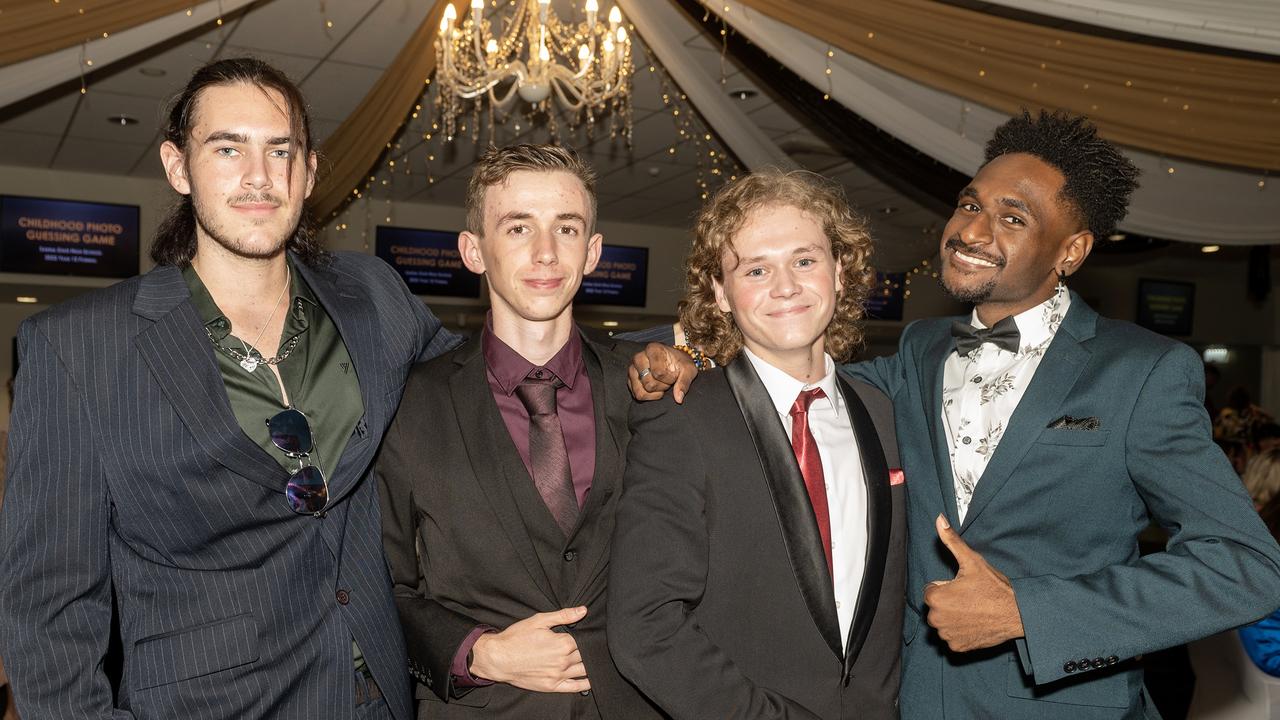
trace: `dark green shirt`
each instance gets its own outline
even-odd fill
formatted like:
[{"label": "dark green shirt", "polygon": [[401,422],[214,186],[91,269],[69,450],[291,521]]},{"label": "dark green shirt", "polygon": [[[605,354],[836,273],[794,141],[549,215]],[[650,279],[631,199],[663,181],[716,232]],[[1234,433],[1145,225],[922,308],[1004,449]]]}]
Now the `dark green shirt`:
[{"label": "dark green shirt", "polygon": [[[291,297],[276,311],[287,313],[278,348],[283,351],[295,336],[298,341],[286,358],[277,364],[291,406],[308,416],[315,445],[308,460],[329,477],[364,411],[356,372],[340,334],[301,276],[291,267]],[[270,441],[265,421],[286,407],[275,377],[266,363],[259,363],[252,373],[245,370],[238,360],[222,349],[214,350],[232,410],[245,434],[271,455],[291,474],[301,466],[299,460],[290,458]],[[249,350],[260,358],[272,355],[252,346],[251,339],[234,334],[230,321],[217,306],[193,267],[189,266],[183,271],[194,305],[214,341],[242,356]]]},{"label": "dark green shirt", "polygon": [[[356,370],[335,325],[290,262],[291,298],[276,311],[287,313],[277,352],[283,352],[295,337],[298,342],[277,366],[291,406],[307,416],[312,429],[314,446],[307,461],[329,477],[364,411]],[[275,376],[266,363],[260,363],[249,373],[238,360],[251,351],[259,358],[272,356],[251,345],[251,339],[235,335],[229,319],[219,309],[192,265],[183,271],[196,310],[212,340],[221,347],[214,350],[232,411],[245,434],[276,459],[287,472],[294,473],[301,465],[300,460],[290,458],[270,441],[266,421],[286,407]],[[368,673],[360,648],[353,640],[353,662],[357,672]],[[233,350],[238,356],[233,358],[223,347]],[[285,503],[283,482],[280,503]]]}]

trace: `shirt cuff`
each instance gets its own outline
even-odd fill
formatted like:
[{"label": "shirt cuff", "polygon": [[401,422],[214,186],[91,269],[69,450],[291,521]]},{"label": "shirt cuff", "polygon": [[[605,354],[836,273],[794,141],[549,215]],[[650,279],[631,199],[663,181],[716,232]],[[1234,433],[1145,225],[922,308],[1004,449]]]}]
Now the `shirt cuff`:
[{"label": "shirt cuff", "polygon": [[480,636],[488,632],[496,632],[495,628],[485,625],[478,625],[464,638],[454,656],[450,668],[454,688],[470,688],[487,686],[493,684],[492,681],[473,677],[469,669],[469,662],[473,646]]}]

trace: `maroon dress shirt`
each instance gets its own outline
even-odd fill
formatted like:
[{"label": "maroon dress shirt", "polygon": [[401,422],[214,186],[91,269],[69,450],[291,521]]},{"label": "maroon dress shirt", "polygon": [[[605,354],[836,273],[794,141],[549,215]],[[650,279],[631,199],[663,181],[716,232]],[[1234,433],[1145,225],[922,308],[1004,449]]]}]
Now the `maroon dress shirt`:
[{"label": "maroon dress shirt", "polygon": [[[490,319],[482,332],[482,349],[489,385],[507,430],[531,478],[533,474],[529,446],[530,415],[514,391],[530,375],[540,378],[553,374],[565,385],[556,392],[557,410],[566,444],[572,480],[579,509],[584,506],[587,493],[590,489],[595,467],[595,428],[593,398],[582,354],[582,339],[575,328],[564,346],[543,366],[534,365],[501,340],[492,332]],[[495,629],[481,624],[467,635],[455,655],[450,669],[456,687],[463,688],[489,685],[489,681],[474,678],[469,671],[468,657],[479,636]]]}]

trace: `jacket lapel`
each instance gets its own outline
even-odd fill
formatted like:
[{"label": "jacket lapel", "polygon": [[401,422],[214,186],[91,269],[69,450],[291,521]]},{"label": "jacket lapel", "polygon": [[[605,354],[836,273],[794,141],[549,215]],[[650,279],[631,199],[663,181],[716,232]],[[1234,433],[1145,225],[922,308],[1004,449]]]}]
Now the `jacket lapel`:
[{"label": "jacket lapel", "polygon": [[212,346],[194,307],[180,270],[171,266],[161,266],[144,275],[133,308],[134,313],[154,322],[135,337],[135,345],[167,398],[190,433],[210,456],[236,474],[274,491],[283,493],[288,475],[279,464],[243,432],[231,408]]},{"label": "jacket lapel", "polygon": [[448,382],[454,409],[473,472],[510,542],[536,585],[552,604],[559,608],[559,601],[541,564],[518,505],[511,491],[511,482],[531,483],[528,474],[510,438],[489,387],[482,351],[481,334],[477,334],[455,353],[454,361],[458,366]]},{"label": "jacket lapel", "polygon": [[741,410],[756,449],[782,531],[782,536],[801,594],[821,634],[836,657],[844,656],[833,592],[833,586],[817,524],[804,482],[786,434],[767,391],[744,354],[739,354],[725,369],[725,376]]},{"label": "jacket lapel", "polygon": [[1071,305],[1063,322],[1036,370],[1027,389],[1009,420],[1005,432],[975,489],[961,532],[969,527],[1008,480],[1034,441],[1055,417],[1091,357],[1091,353],[1081,344],[1094,336],[1098,315],[1072,292]]},{"label": "jacket lapel", "polygon": [[623,380],[626,376],[626,368],[608,348],[590,340],[583,335],[583,357],[591,387],[595,422],[595,466],[591,487],[586,497],[575,536],[586,541],[574,543],[582,548],[582,565],[568,602],[576,604],[597,575],[598,566],[607,559],[613,531],[613,515],[604,510],[611,496],[617,491],[622,472],[623,449],[618,440],[626,437],[630,397]]},{"label": "jacket lapel", "polygon": [[881,591],[889,547],[893,511],[887,464],[878,434],[868,411],[855,391],[837,373],[837,385],[844,398],[857,444],[867,491],[867,550],[864,571],[846,646],[844,661],[844,675],[850,673],[873,623]]},{"label": "jacket lapel", "polygon": [[944,511],[952,525],[956,524],[958,512],[955,498],[954,481],[946,433],[942,418],[942,403],[945,363],[954,349],[954,344],[949,334],[944,330],[931,340],[926,349],[924,360],[920,365],[922,393],[935,460],[935,464]]},{"label": "jacket lapel", "polygon": [[[356,370],[364,411],[336,463],[329,479],[330,504],[335,503],[353,489],[368,467],[381,437],[371,437],[386,426],[389,413],[385,392],[390,390],[387,376],[389,371],[381,340],[375,333],[378,326],[374,307],[365,289],[330,269],[309,267],[295,257],[294,265],[336,327]],[[370,432],[370,417],[379,419],[374,425],[375,432]]]}]

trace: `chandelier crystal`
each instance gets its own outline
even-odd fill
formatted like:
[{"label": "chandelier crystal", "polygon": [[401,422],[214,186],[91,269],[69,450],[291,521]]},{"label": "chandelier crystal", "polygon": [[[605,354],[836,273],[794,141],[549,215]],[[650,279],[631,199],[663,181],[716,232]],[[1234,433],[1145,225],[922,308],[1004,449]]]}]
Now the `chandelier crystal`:
[{"label": "chandelier crystal", "polygon": [[509,11],[495,11],[486,17],[484,0],[471,0],[470,11],[460,22],[453,4],[446,6],[436,43],[438,109],[447,138],[457,134],[459,116],[471,112],[477,131],[481,109],[488,111],[491,140],[495,120],[504,121],[522,100],[534,114],[545,114],[552,133],[557,133],[552,101],[566,112],[571,126],[586,120],[589,129],[595,126],[596,116],[609,113],[611,133],[621,132],[629,141],[631,132],[631,77],[634,71],[631,40],[616,4],[607,15],[607,23],[600,21],[598,0],[584,0],[585,22],[563,22],[550,7],[552,0],[511,0]]}]

